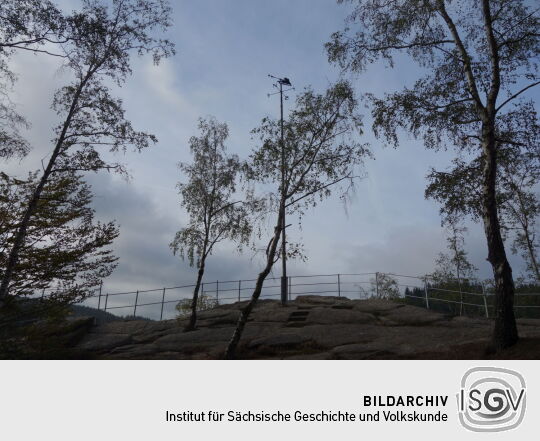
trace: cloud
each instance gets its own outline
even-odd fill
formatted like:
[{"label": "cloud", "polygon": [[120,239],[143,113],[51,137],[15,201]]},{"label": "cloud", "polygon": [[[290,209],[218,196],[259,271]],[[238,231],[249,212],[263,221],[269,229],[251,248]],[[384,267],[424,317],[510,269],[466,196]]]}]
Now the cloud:
[{"label": "cloud", "polygon": [[[186,213],[181,210],[175,185],[181,179],[176,162],[189,160],[188,138],[196,133],[198,116],[214,115],[229,124],[231,136],[228,145],[231,151],[245,158],[253,146],[249,132],[265,116],[278,117],[280,100],[266,95],[273,90],[268,74],[289,76],[299,91],[310,84],[321,91],[341,73],[327,62],[323,46],[331,33],[341,28],[349,8],[337,6],[332,0],[314,2],[310,0],[262,2],[239,0],[234,2],[212,1],[196,2],[184,0],[174,2],[175,23],[169,36],[177,44],[178,56],[154,66],[149,58],[133,59],[133,75],[120,90],[114,90],[124,101],[127,115],[134,127],[157,135],[159,144],[139,154],[127,154],[125,160],[133,178],[130,184],[108,174],[88,175],[96,196],[94,203],[97,216],[104,221],[116,219],[122,228],[114,247],[120,263],[114,274],[104,282],[106,291],[129,291],[189,284],[195,280],[195,270],[172,253],[168,244],[186,219]],[[356,196],[346,215],[339,201],[332,197],[305,216],[302,232],[294,224],[290,229],[290,239],[304,241],[308,262],[289,262],[289,274],[302,274],[375,271],[420,274],[433,271],[435,256],[446,247],[436,203],[424,200],[425,177],[431,165],[443,170],[453,153],[426,151],[420,142],[404,137],[399,149],[383,149],[370,131],[369,112],[362,141],[371,143],[377,159],[366,164],[368,178],[358,183]],[[49,108],[54,89],[65,83],[67,73],[58,71],[58,61],[48,57],[20,54],[13,58],[14,69],[21,75],[14,96],[22,112],[34,124],[28,136],[35,150],[22,162],[13,161],[2,166],[3,171],[22,175],[41,166],[40,161],[51,149],[52,129],[59,119]],[[263,266],[262,255],[247,251],[240,256],[230,244],[221,244],[208,260],[206,280],[254,279]],[[375,64],[367,73],[354,80],[358,93],[371,92],[378,96],[412,81],[419,72],[411,64],[403,70],[384,69]],[[479,267],[482,278],[490,275],[484,236],[481,226],[471,224],[466,244],[472,262]],[[510,256],[517,275],[522,264],[521,260]],[[291,109],[293,93],[285,104],[285,115]],[[281,274],[278,264],[273,275]]]}]

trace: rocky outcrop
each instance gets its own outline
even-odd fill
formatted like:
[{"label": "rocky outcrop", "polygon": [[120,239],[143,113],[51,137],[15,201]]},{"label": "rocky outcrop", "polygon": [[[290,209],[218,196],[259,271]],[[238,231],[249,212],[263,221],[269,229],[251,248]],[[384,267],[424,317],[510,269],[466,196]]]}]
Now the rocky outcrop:
[{"label": "rocky outcrop", "polygon": [[[239,357],[246,358],[316,359],[351,359],[480,358],[486,356],[484,351],[490,334],[492,322],[486,319],[447,316],[421,308],[384,300],[351,300],[341,297],[301,296],[283,308],[276,300],[261,300],[255,308],[245,329],[239,349]],[[247,302],[239,302],[199,313],[198,327],[195,331],[183,333],[184,322],[175,320],[159,322],[143,321],[116,321],[95,326],[76,344],[76,350],[93,358],[136,359],[215,359],[221,357],[232,334],[241,309]],[[540,339],[540,320],[527,319],[520,323],[520,333],[529,340]]]}]

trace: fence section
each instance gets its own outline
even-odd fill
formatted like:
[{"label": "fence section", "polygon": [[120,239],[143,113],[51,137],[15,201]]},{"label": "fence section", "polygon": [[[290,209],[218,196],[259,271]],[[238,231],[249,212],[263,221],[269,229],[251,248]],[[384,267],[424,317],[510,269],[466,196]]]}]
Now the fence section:
[{"label": "fence section", "polygon": [[[454,285],[438,285],[427,277],[377,272],[373,273],[346,273],[319,275],[301,275],[288,277],[288,286],[289,300],[293,300],[302,295],[344,296],[353,299],[382,298],[398,300],[444,313],[455,315],[467,315],[491,317],[494,315],[494,299],[493,290],[481,284],[472,285],[458,281]],[[189,306],[195,284],[125,292],[105,293],[102,286],[97,294],[86,299],[82,304],[119,317],[135,317],[156,320],[165,320],[174,318],[179,314],[175,306],[184,301]],[[207,304],[211,306],[249,300],[255,287],[256,279],[247,280],[211,281],[206,280],[201,286],[200,296],[207,300]],[[540,318],[540,293],[521,292],[517,289],[515,304],[516,316],[521,317],[533,317]],[[265,280],[260,299],[279,299],[281,289],[280,278],[270,277]]]}]

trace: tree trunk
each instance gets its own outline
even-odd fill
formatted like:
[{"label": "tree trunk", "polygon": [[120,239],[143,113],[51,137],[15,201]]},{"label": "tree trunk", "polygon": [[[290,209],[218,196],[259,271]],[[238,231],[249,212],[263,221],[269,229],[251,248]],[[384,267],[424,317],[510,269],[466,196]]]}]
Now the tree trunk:
[{"label": "tree trunk", "polygon": [[63,148],[66,135],[76,111],[76,107],[83,89],[92,74],[88,73],[81,81],[73,97],[69,111],[63,124],[62,129],[54,148],[47,166],[43,173],[39,183],[29,201],[29,203],[18,228],[12,248],[11,248],[0,286],[0,309],[4,305],[8,295],[9,287],[14,270],[18,262],[19,254],[25,242],[27,231],[31,218],[34,214],[43,190],[50,176],[53,172],[53,168],[62,148]]},{"label": "tree trunk", "polygon": [[197,318],[197,308],[200,288],[205,268],[205,264],[203,260],[198,271],[198,275],[196,283],[193,294],[192,302],[191,307],[191,313],[188,325],[184,328],[184,332],[189,332],[195,330]]},{"label": "tree trunk", "polygon": [[511,268],[508,262],[500,229],[496,197],[497,154],[496,149],[494,124],[484,123],[482,130],[484,161],[483,176],[483,220],[488,249],[488,260],[492,266],[495,283],[495,323],[492,338],[493,350],[498,351],[513,345],[519,340],[513,306],[514,300],[514,285]]},{"label": "tree trunk", "polygon": [[270,272],[274,263],[278,243],[281,235],[282,217],[282,210],[280,210],[278,221],[275,229],[273,238],[271,240],[268,252],[266,265],[262,272],[258,276],[254,290],[250,301],[242,311],[238,321],[237,326],[225,352],[224,359],[234,359],[236,355],[236,350],[249,316],[255,306],[262,291],[263,285],[266,278]]}]

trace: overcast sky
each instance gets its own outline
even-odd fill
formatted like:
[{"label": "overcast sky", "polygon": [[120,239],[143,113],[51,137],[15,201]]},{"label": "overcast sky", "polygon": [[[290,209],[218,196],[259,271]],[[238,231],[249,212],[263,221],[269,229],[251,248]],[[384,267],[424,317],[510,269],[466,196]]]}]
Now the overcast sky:
[{"label": "overcast sky", "polygon": [[[104,220],[116,219],[122,228],[114,249],[121,262],[114,274],[104,282],[108,292],[192,283],[197,272],[173,255],[168,245],[186,218],[180,207],[175,185],[181,179],[175,163],[189,160],[188,138],[197,134],[197,117],[211,115],[228,124],[230,129],[229,150],[245,158],[254,145],[249,133],[263,117],[279,115],[279,99],[265,95],[273,90],[268,74],[289,77],[298,90],[310,85],[320,92],[339,77],[338,69],[328,64],[323,46],[332,32],[341,29],[349,8],[332,0],[182,0],[173,2],[174,24],[169,36],[177,46],[177,55],[155,67],[148,58],[133,60],[134,74],[118,93],[124,100],[128,115],[136,128],[152,132],[159,138],[159,144],[141,153],[128,153],[120,159],[128,165],[132,178],[129,182],[105,173],[88,176],[96,195],[95,206],[98,217]],[[370,143],[376,159],[366,164],[367,178],[357,183],[356,193],[346,210],[337,198],[325,201],[305,217],[302,231],[292,226],[288,235],[305,243],[307,262],[290,262],[290,274],[305,274],[378,271],[417,275],[432,272],[437,254],[445,249],[445,240],[436,202],[424,200],[425,178],[431,165],[441,169],[448,165],[451,153],[425,151],[420,141],[403,138],[399,149],[384,149],[371,133],[368,117],[363,140]],[[22,162],[11,162],[7,167],[11,173],[23,174],[39,166],[39,160],[51,150],[52,126],[56,120],[50,109],[52,93],[66,79],[53,59],[24,54],[14,58],[14,65],[19,74],[15,97],[21,111],[33,123],[28,135],[35,150]],[[262,267],[262,258],[249,251],[240,256],[226,243],[207,261],[206,280],[253,278]],[[418,72],[404,61],[393,70],[374,65],[366,74],[353,80],[358,93],[369,92],[379,95],[412,83]],[[491,276],[481,226],[468,224],[467,249],[482,278]],[[513,271],[519,275],[521,261],[512,256]]]}]

